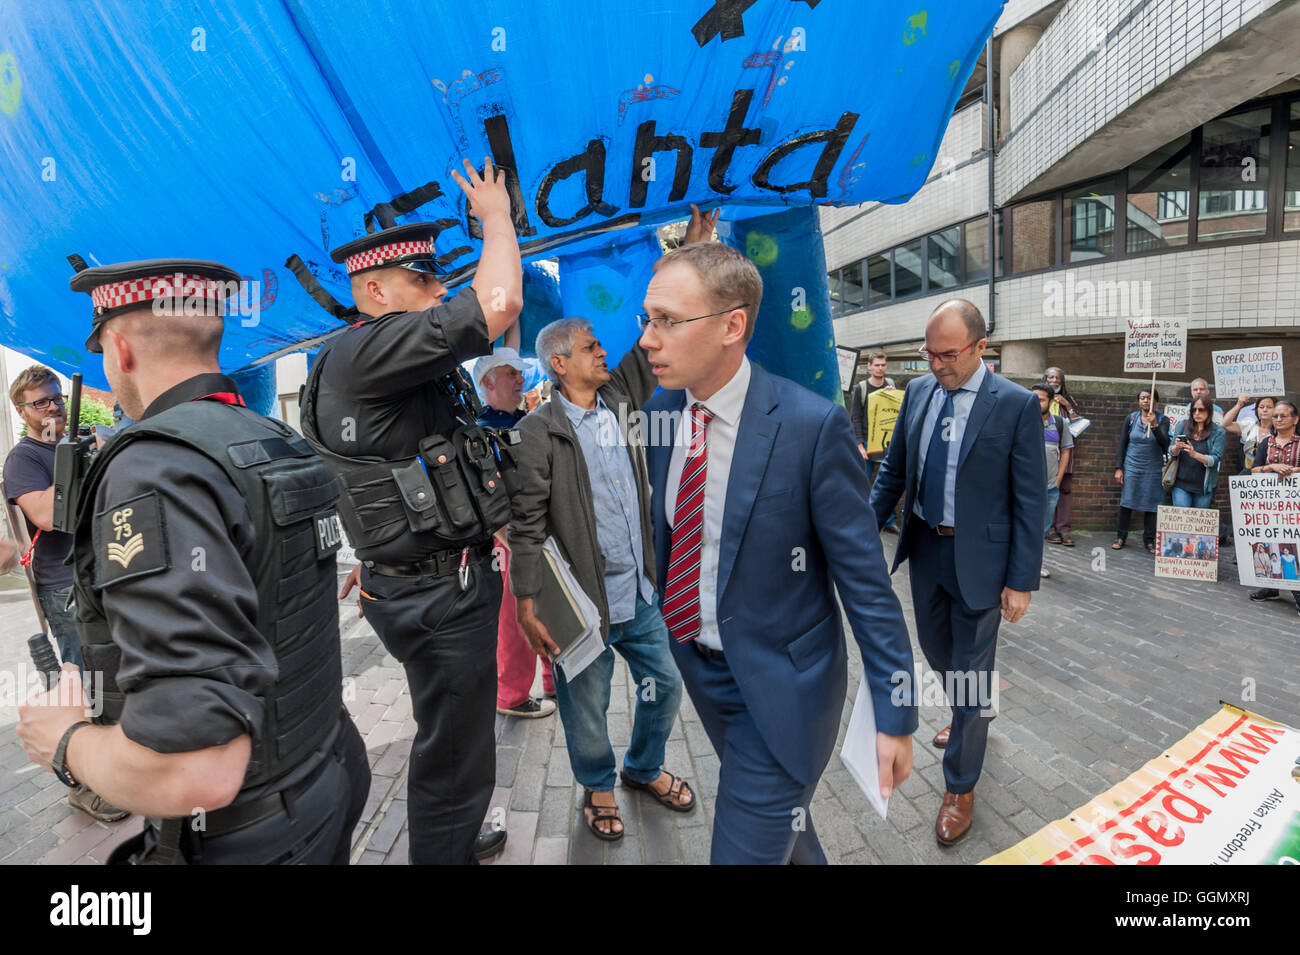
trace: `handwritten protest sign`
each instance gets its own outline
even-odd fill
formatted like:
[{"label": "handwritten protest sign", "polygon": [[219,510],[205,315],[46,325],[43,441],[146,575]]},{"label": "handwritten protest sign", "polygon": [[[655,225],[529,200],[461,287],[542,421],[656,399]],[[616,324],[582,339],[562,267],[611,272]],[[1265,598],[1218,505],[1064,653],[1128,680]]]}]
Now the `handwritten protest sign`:
[{"label": "handwritten protest sign", "polygon": [[1281,345],[1227,351],[1212,351],[1216,395],[1227,397],[1244,394],[1254,396],[1268,395],[1277,396],[1285,393],[1283,366],[1283,354]]},{"label": "handwritten protest sign", "polygon": [[1158,509],[1157,536],[1157,553],[1155,561],[1155,576],[1206,581],[1217,581],[1218,556],[1219,513],[1216,509],[1184,508],[1161,505]]},{"label": "handwritten protest sign", "polygon": [[851,386],[858,362],[860,349],[837,345],[836,350],[837,362],[841,380],[841,389],[847,391]]},{"label": "handwritten protest sign", "polygon": [[887,451],[894,431],[904,392],[893,388],[883,388],[872,392],[868,399],[867,417],[868,425],[868,435],[867,450],[870,455]]},{"label": "handwritten protest sign", "polygon": [[1300,863],[1300,788],[1293,770],[1300,758],[1300,731],[1234,706],[1226,705],[1172,747],[1108,791],[981,864],[1102,865],[1272,865]]},{"label": "handwritten protest sign", "polygon": [[1181,372],[1186,370],[1187,321],[1186,317],[1170,318],[1139,317],[1127,319],[1124,358],[1124,372],[1159,371],[1172,371]]},{"label": "handwritten protest sign", "polygon": [[1163,413],[1170,419],[1171,429],[1171,434],[1180,422],[1184,421],[1188,418],[1189,404],[1178,404],[1166,403],[1163,409]]},{"label": "handwritten protest sign", "polygon": [[1237,561],[1240,583],[1245,586],[1300,591],[1300,479],[1279,480],[1278,475],[1272,473],[1229,477]]}]

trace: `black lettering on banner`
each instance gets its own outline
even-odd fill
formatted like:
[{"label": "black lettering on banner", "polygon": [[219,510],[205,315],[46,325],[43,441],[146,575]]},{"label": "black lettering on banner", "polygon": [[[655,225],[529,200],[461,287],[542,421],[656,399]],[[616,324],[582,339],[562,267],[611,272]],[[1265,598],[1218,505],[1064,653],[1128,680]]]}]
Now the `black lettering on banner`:
[{"label": "black lettering on banner", "polygon": [[689,183],[693,149],[683,136],[671,133],[660,136],[655,135],[656,121],[648,120],[638,126],[633,157],[629,205],[635,208],[644,207],[649,184],[642,174],[643,162],[657,152],[676,150],[676,168],[668,201],[679,201],[685,196]]},{"label": "black lettering on banner", "polygon": [[740,146],[755,145],[760,142],[761,132],[758,128],[748,129],[744,126],[745,117],[754,94],[754,90],[736,90],[733,94],[732,105],[723,131],[704,131],[700,137],[700,147],[705,148],[716,148],[715,153],[710,165],[708,184],[713,191],[723,194],[731,194],[738,186],[727,184],[727,173],[736,148]]},{"label": "black lettering on banner", "polygon": [[[715,35],[722,34],[722,42],[744,35],[743,15],[757,0],[715,0],[712,8],[694,24],[691,31],[699,46],[704,47]],[[803,0],[811,9],[815,9],[820,0]]]},{"label": "black lettering on banner", "polygon": [[[827,181],[832,170],[859,117],[856,113],[845,111],[834,128],[799,135],[774,149],[762,162],[751,178],[756,187],[784,194],[807,188],[813,198],[825,197],[827,193]],[[799,149],[819,142],[824,144],[811,178],[804,182],[773,186],[770,181],[771,172],[778,162]]]},{"label": "black lettering on banner", "polygon": [[[584,151],[555,165],[544,178],[537,192],[535,207],[539,218],[547,227],[562,227],[573,223],[595,212],[607,217],[617,212],[617,208],[603,201],[603,191],[606,155],[606,146],[601,138],[592,138]],[[582,170],[584,177],[587,203],[572,216],[565,218],[558,217],[550,210],[550,194],[555,185]]]},{"label": "black lettering on banner", "polygon": [[[517,172],[517,164],[505,114],[499,113],[484,118],[484,127],[495,168],[504,171],[506,186],[511,202],[512,219],[517,235],[521,237],[535,235],[537,230],[531,226]],[[481,224],[469,212],[467,203],[466,210],[470,238],[483,239]]]}]

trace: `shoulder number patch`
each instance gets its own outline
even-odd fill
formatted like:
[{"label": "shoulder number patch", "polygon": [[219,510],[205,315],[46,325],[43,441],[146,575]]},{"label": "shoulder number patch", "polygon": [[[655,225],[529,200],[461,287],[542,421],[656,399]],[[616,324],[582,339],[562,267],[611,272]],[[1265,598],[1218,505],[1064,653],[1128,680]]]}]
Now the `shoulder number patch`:
[{"label": "shoulder number patch", "polygon": [[99,588],[107,587],[125,580],[165,570],[169,566],[162,504],[159,492],[155,490],[110,507],[95,516],[93,542],[95,556],[94,587]]}]

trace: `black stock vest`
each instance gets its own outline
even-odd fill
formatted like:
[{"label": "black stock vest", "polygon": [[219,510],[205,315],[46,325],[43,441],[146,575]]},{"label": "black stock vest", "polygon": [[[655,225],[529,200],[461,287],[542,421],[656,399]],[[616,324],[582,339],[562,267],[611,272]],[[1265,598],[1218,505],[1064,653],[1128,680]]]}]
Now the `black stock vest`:
[{"label": "black stock vest", "polygon": [[96,490],[113,460],[125,447],[143,438],[172,441],[202,453],[220,467],[242,495],[255,530],[255,544],[244,561],[258,592],[256,627],[274,650],[279,676],[264,709],[264,723],[256,732],[243,790],[261,787],[287,775],[315,752],[324,752],[339,726],[342,707],[342,672],[334,555],[340,542],[336,504],[339,488],[329,468],[291,428],[243,407],[207,400],[187,401],[133,425],[106,445],[87,474],[77,516],[73,551],[78,624],[86,671],[102,673],[91,689],[93,701],[103,709],[94,722],[108,725],[120,721],[125,698],[116,681],[120,650],[112,640],[99,594],[93,586],[96,555],[92,537]]}]

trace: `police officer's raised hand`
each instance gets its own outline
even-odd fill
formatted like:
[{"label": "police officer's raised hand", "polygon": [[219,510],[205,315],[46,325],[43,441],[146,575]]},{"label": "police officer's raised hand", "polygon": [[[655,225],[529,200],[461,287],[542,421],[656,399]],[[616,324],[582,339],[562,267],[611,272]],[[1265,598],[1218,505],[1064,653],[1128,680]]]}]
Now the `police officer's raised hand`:
[{"label": "police officer's raised hand", "polygon": [[518,598],[516,604],[516,617],[519,625],[534,652],[552,657],[559,656],[559,649],[550,636],[546,627],[534,613],[534,598]]},{"label": "police officer's raised hand", "polygon": [[467,178],[463,178],[455,169],[451,170],[450,174],[467,196],[471,213],[482,222],[486,224],[491,217],[503,215],[509,220],[510,212],[510,199],[506,186],[504,172],[494,168],[490,158],[486,156],[484,170],[481,175],[468,159],[463,160]]}]

